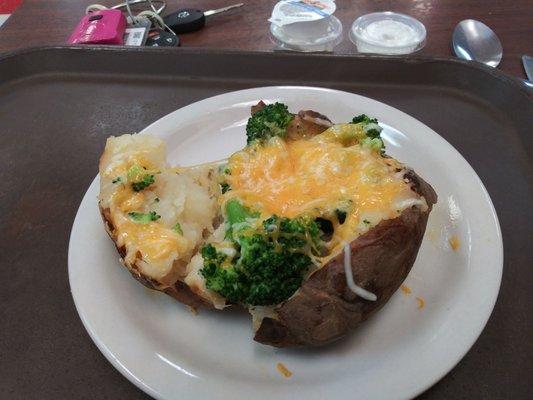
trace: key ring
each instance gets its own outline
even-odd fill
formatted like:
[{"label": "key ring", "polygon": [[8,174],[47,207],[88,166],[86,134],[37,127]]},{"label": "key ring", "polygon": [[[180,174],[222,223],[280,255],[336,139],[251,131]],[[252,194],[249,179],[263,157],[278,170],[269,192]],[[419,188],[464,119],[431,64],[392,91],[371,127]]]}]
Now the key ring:
[{"label": "key ring", "polygon": [[[144,3],[149,3],[152,9],[155,13],[159,15],[160,14],[165,10],[167,3],[163,0],[132,0],[130,1],[121,3],[111,7],[111,9],[115,9],[128,8],[128,2],[130,6],[133,5]],[[161,5],[157,10],[153,4],[154,3],[162,4]]]}]

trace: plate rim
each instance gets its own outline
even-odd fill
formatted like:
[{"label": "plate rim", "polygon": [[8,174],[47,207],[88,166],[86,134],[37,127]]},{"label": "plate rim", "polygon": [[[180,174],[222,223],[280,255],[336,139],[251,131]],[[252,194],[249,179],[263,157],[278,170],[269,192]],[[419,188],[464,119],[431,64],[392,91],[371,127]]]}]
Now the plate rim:
[{"label": "plate rim", "polygon": [[[412,388],[408,393],[404,393],[405,398],[412,398],[423,393],[438,382],[456,367],[458,363],[462,360],[474,345],[485,328],[492,314],[501,289],[504,261],[503,239],[498,216],[490,195],[478,174],[468,161],[443,137],[418,119],[392,106],[374,99],[354,93],[325,87],[313,86],[284,85],[280,86],[263,86],[227,92],[200,100],[179,108],[154,121],[141,130],[138,134],[145,134],[156,128],[166,120],[170,120],[175,113],[193,110],[204,104],[233,96],[237,97],[258,91],[281,90],[315,90],[352,96],[361,98],[385,109],[394,110],[395,113],[399,113],[410,122],[417,124],[433,134],[436,138],[442,141],[471,171],[483,194],[492,216],[498,240],[497,249],[498,260],[494,263],[498,266],[497,275],[497,281],[493,282],[495,288],[491,298],[484,316],[475,333],[469,337],[468,344],[461,348],[460,354],[452,365],[446,365],[433,379],[428,379],[426,383]],[[98,184],[100,175],[96,175],[87,189],[78,207],[69,237],[68,264],[69,285],[76,309],[85,328],[94,343],[107,360],[125,377],[137,387],[154,398],[164,400],[168,398],[131,372],[113,353],[99,337],[88,320],[76,298],[73,287],[72,259],[73,238],[75,234],[75,229],[80,223],[81,216],[80,212],[86,197],[93,186]]]}]

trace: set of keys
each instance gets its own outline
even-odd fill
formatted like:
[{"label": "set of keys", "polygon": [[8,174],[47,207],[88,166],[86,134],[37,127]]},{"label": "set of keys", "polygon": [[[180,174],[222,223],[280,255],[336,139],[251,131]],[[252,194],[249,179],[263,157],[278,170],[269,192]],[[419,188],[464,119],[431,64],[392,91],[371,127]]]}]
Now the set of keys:
[{"label": "set of keys", "polygon": [[[144,45],[152,47],[173,47],[181,45],[177,34],[193,32],[202,29],[206,23],[206,18],[233,9],[243,6],[243,3],[239,3],[217,9],[205,11],[193,8],[187,8],[178,10],[167,15],[163,19],[165,29],[154,29],[150,30],[150,26],[146,26],[151,22],[140,22],[141,26],[143,23],[150,33],[146,36]],[[133,27],[126,30],[129,35],[126,39],[126,44],[136,45],[142,45],[135,43],[128,43],[128,38],[133,38],[129,32],[137,29]]]},{"label": "set of keys", "polygon": [[[132,46],[173,47],[181,45],[178,34],[196,31],[203,28],[206,23],[206,18],[215,15],[243,6],[243,2],[213,10],[204,11],[194,8],[184,8],[162,17],[161,14],[166,6],[165,0],[127,0],[110,8],[97,4],[87,7],[86,14],[81,20],[69,39],[70,44],[114,44]],[[150,8],[134,15],[131,6],[148,3]],[[119,9],[127,9],[127,16]],[[158,8],[155,7],[154,3],[162,5]]]}]

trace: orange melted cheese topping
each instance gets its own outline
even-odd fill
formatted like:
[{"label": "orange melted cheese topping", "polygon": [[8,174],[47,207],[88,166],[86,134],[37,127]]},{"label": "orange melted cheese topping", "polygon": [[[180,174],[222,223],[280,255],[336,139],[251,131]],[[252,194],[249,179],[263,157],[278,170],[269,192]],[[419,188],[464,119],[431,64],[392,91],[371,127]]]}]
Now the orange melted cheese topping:
[{"label": "orange melted cheese topping", "polygon": [[187,251],[189,246],[188,240],[170,228],[165,226],[159,221],[153,221],[146,224],[135,223],[128,216],[128,212],[143,210],[146,206],[146,192],[136,192],[132,190],[130,185],[116,185],[116,190],[111,197],[110,210],[117,233],[117,244],[127,246],[126,262],[134,262],[139,252],[145,265],[151,271],[144,271],[154,277],[162,276],[166,274],[172,265],[172,261],[181,254]]},{"label": "orange melted cheese topping", "polygon": [[128,186],[120,185],[117,191],[113,194],[112,201],[113,206],[117,208],[122,212],[126,213],[137,210],[141,208],[144,202],[145,198],[144,193],[140,192],[135,192]]},{"label": "orange melted cheese topping", "polygon": [[381,157],[378,153],[358,145],[345,146],[326,132],[310,140],[286,141],[275,139],[263,145],[254,145],[232,155],[228,164],[231,174],[227,178],[231,188],[223,197],[223,201],[236,197],[244,204],[266,216],[274,214],[291,218],[304,214],[316,217],[347,205],[348,213],[345,224],[335,226],[335,235],[332,245],[338,245],[343,241],[349,241],[382,220],[396,217],[408,205],[412,205],[409,199],[417,201],[419,197],[403,179],[404,167],[394,159]]},{"label": "orange melted cheese topping", "polygon": [[145,262],[155,265],[160,262],[175,258],[182,251],[186,250],[187,246],[187,241],[180,235],[168,228],[157,222],[151,222],[144,225],[125,220],[120,224],[118,240],[122,242],[128,247],[135,247],[140,254]]}]

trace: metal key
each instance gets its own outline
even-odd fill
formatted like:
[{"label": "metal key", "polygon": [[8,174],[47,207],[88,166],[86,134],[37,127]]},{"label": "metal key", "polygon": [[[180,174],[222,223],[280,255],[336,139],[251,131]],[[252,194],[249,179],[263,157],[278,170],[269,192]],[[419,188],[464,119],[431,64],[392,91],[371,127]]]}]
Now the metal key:
[{"label": "metal key", "polygon": [[164,17],[164,21],[175,33],[184,33],[196,31],[203,28],[206,22],[206,17],[218,14],[244,5],[244,3],[239,3],[225,7],[223,7],[218,9],[210,10],[204,12],[200,10],[191,8],[181,9]]}]

